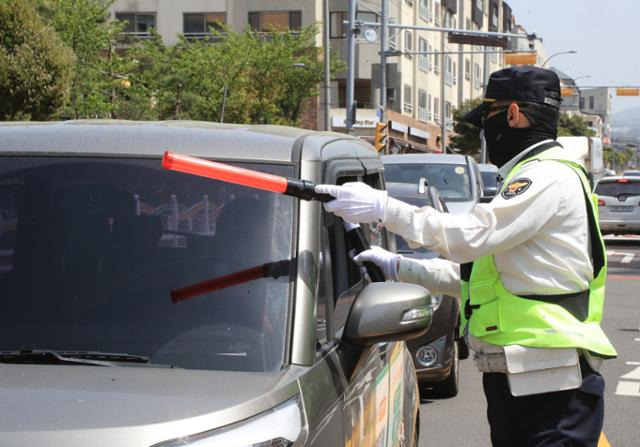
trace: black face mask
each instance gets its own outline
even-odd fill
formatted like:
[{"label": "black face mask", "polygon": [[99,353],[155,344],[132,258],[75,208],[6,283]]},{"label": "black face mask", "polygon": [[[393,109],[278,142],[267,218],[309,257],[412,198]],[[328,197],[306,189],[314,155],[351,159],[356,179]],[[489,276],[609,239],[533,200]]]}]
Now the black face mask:
[{"label": "black face mask", "polygon": [[508,125],[507,116],[508,110],[500,112],[486,120],[484,124],[484,137],[487,145],[488,159],[499,168],[528,147],[538,142],[548,139],[556,139],[557,133],[558,112],[554,110],[520,110],[529,119],[531,126],[527,128],[513,128]]}]

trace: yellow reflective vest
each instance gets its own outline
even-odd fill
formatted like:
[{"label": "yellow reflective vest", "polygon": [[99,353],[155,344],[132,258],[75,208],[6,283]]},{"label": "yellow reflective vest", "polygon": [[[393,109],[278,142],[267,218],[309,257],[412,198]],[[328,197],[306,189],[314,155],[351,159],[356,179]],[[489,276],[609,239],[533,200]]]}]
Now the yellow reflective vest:
[{"label": "yellow reflective vest", "polygon": [[468,319],[470,334],[487,343],[502,346],[516,344],[529,347],[552,348],[565,348],[572,347],[586,349],[599,356],[610,359],[618,354],[600,327],[603,311],[607,266],[603,239],[599,230],[597,196],[591,193],[591,188],[583,167],[570,161],[552,157],[547,149],[538,154],[524,159],[511,170],[502,185],[506,185],[523,164],[535,160],[553,160],[571,167],[581,180],[587,204],[594,273],[594,279],[590,282],[588,290],[576,293],[555,295],[517,296],[509,292],[502,283],[493,256],[486,256],[461,267],[462,289],[462,300],[466,302],[460,329],[464,329]]}]

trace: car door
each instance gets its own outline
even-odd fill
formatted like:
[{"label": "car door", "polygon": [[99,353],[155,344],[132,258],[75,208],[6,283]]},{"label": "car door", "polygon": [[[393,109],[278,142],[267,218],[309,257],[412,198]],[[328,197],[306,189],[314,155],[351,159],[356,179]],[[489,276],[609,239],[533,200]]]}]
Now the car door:
[{"label": "car door", "polygon": [[[366,283],[358,267],[350,259],[352,252],[341,220],[328,213],[322,215],[322,233],[323,260],[320,267],[321,284],[318,299],[318,362],[337,365],[345,386],[343,392],[341,409],[334,408],[331,418],[326,418],[327,423],[310,430],[311,445],[385,446],[399,444],[401,440],[413,435],[412,431],[418,406],[413,365],[407,357],[405,344],[400,342],[378,344],[365,348],[344,344],[339,341],[353,302]],[[355,160],[341,160],[330,165],[327,170],[330,176],[325,181],[341,184],[348,181],[364,181],[375,187],[382,187],[381,173],[366,174],[361,163]],[[390,239],[385,230],[379,226],[365,226],[365,234],[377,244],[387,247]],[[341,417],[344,440],[338,445],[330,419],[334,421],[339,413]]]}]

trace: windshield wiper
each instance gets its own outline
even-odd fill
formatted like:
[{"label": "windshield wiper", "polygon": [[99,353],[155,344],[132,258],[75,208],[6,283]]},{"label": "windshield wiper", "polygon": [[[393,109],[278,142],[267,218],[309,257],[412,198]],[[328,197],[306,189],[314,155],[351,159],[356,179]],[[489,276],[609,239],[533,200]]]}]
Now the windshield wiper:
[{"label": "windshield wiper", "polygon": [[96,351],[66,351],[44,350],[18,350],[14,351],[0,351],[0,363],[25,364],[69,365],[113,366],[117,363],[138,363],[145,364],[149,362],[149,357],[120,353],[107,353]]}]

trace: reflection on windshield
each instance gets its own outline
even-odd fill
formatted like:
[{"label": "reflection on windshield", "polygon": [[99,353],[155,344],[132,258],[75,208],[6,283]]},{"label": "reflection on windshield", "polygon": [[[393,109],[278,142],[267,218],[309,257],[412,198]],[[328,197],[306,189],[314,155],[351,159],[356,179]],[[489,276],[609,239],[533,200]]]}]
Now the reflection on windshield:
[{"label": "reflection on windshield", "polygon": [[[185,368],[260,371],[277,370],[283,365],[290,282],[288,277],[266,277],[215,292],[215,297],[183,301],[177,306],[168,299],[171,290],[212,278],[291,257],[293,198],[160,169],[160,160],[92,159],[5,157],[0,158],[0,285],[4,299],[0,320],[0,350],[36,349],[118,352],[149,357],[151,363],[169,364]],[[292,176],[291,167],[245,164],[241,166],[283,176]]]},{"label": "reflection on windshield", "polygon": [[445,164],[403,163],[401,164],[385,164],[385,168],[384,177],[387,182],[410,183],[418,184],[419,178],[426,178],[429,185],[437,188],[445,201],[464,201],[471,200],[472,196],[470,177],[467,167],[463,165]]}]

